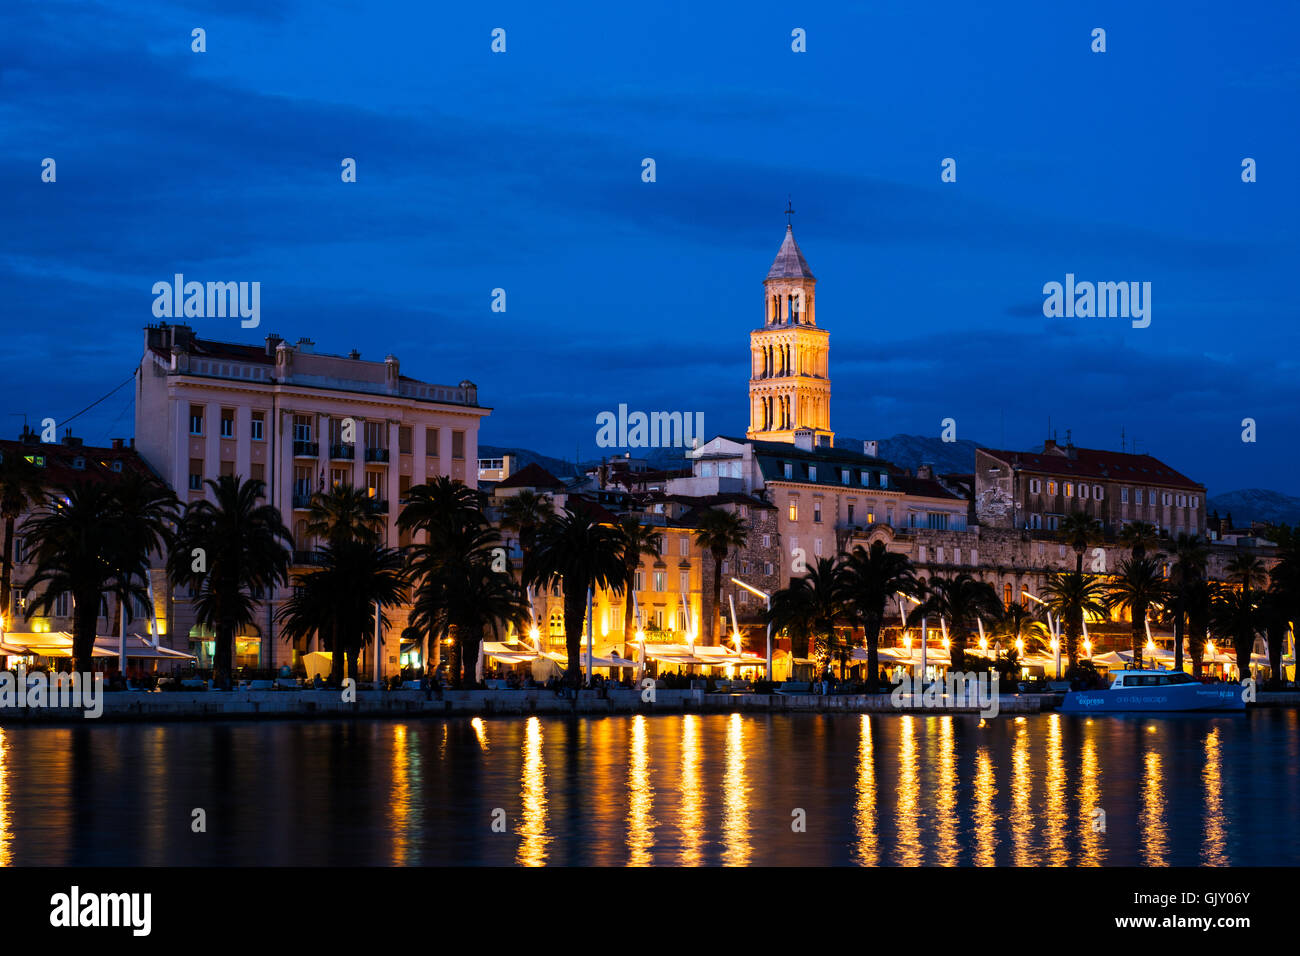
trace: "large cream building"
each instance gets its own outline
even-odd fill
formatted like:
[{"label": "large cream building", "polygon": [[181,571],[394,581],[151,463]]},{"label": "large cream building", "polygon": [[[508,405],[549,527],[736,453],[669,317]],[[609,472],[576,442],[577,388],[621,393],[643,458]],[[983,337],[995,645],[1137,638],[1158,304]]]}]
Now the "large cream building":
[{"label": "large cream building", "polygon": [[[403,545],[395,524],[401,502],[410,488],[440,474],[477,486],[478,424],[491,410],[478,405],[477,387],[467,380],[455,385],[432,384],[401,375],[397,358],[389,354],[383,361],[317,353],[308,339],[293,345],[269,335],[262,347],[200,339],[188,326],[163,324],[147,327],[144,352],[136,376],[136,450],[187,503],[211,494],[204,481],[226,474],[266,481],[268,502],[278,508],[293,533],[294,565],[309,566],[316,543],[305,532],[310,494],[340,483],[366,489],[387,520],[387,544]],[[258,631],[237,638],[237,664],[267,668],[291,662],[291,652],[272,617],[286,595],[282,590],[261,604]],[[175,629],[190,633],[190,649],[204,665],[211,652],[211,636],[197,628],[187,598],[177,595]],[[386,639],[383,672],[394,673],[399,667],[399,640],[407,615],[400,610]]]}]

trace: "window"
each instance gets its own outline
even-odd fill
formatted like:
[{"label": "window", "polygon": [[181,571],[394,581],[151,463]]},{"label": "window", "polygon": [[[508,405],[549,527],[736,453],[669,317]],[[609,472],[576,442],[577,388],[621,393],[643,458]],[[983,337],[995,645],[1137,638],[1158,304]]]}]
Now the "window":
[{"label": "window", "polygon": [[847,505],[847,522],[852,523],[854,519],[855,506],[852,502]]},{"label": "window", "polygon": [[1130,489],[1127,487],[1121,487],[1121,503],[1125,504],[1129,503],[1129,493]]},{"label": "window", "polygon": [[410,489],[411,483],[411,476],[403,474],[399,475],[398,490],[399,500],[405,500]]},{"label": "window", "polygon": [[1078,497],[1081,499],[1089,499],[1089,486],[1081,483],[1078,487]]},{"label": "window", "polygon": [[658,570],[653,573],[653,589],[657,592],[662,592],[666,590],[666,573]]},{"label": "window", "polygon": [[883,489],[888,487],[888,476],[884,473],[878,473],[879,487]]},{"label": "window", "polygon": [[948,515],[945,513],[927,513],[927,527],[931,529],[942,530],[946,530],[948,526]]},{"label": "window", "polygon": [[841,476],[842,484],[849,485],[851,478],[851,469],[847,468],[841,468]]},{"label": "window", "polygon": [[220,427],[220,437],[225,438],[233,438],[235,434],[235,413],[233,409],[222,408],[221,412]]},{"label": "window", "polygon": [[1162,502],[1164,506],[1170,506],[1173,502],[1173,495],[1169,493],[1164,493],[1162,497]]},{"label": "window", "polygon": [[771,576],[773,573],[773,566],[771,562],[764,562],[764,574],[767,576]]},{"label": "window", "polygon": [[797,502],[791,501],[789,504],[789,519],[792,523],[798,521],[798,507]]},{"label": "window", "polygon": [[1064,497],[1073,497],[1073,482],[1065,482],[1063,485],[1063,493]]},{"label": "window", "polygon": [[430,427],[426,429],[426,457],[435,458],[440,457],[439,440],[439,429],[435,427]]},{"label": "window", "polygon": [[762,545],[765,549],[770,547],[770,535],[765,533],[762,537]]},{"label": "window", "polygon": [[204,465],[202,459],[191,459],[189,469],[189,490],[202,490],[203,486],[203,475]]},{"label": "window", "polygon": [[265,412],[259,411],[253,411],[250,423],[250,439],[259,441],[264,440],[264,432]]},{"label": "window", "polygon": [[1036,494],[1040,493],[1041,489],[1041,479],[1034,478],[1029,481],[1029,489],[1031,493]]},{"label": "window", "polygon": [[293,441],[310,442],[312,438],[312,431],[311,416],[303,415],[295,415],[293,418]]},{"label": "window", "polygon": [[792,557],[798,549],[798,540],[799,540],[797,536],[791,536],[790,541],[791,553]]},{"label": "window", "polygon": [[251,479],[265,482],[265,465],[262,463],[254,463],[250,465],[251,475]]},{"label": "window", "polygon": [[639,569],[635,571],[634,578],[634,589],[638,591],[644,590],[644,572]]},{"label": "window", "polygon": [[1199,507],[1199,496],[1192,496],[1190,500],[1190,505],[1194,508]]},{"label": "window", "polygon": [[810,482],[817,482],[817,467],[814,465],[808,465],[808,478]]},{"label": "window", "polygon": [[77,457],[73,459],[72,466],[75,470],[85,470],[85,457]]},{"label": "window", "polygon": [[363,429],[364,444],[366,449],[387,449],[387,430],[384,422],[374,421],[365,421]]},{"label": "window", "polygon": [[939,564],[944,562],[944,548],[940,546],[936,548],[936,560]]},{"label": "window", "polygon": [[203,435],[203,406],[194,404],[190,404],[190,435]]},{"label": "window", "polygon": [[1049,496],[1053,496],[1057,494],[1057,482],[1053,480],[1048,480],[1047,485],[1047,493]]},{"label": "window", "polygon": [[381,500],[383,497],[383,489],[384,473],[380,471],[373,471],[367,470],[365,474],[366,479],[368,496],[372,499]]},{"label": "window", "polygon": [[664,612],[662,608],[655,608],[653,615],[653,623],[656,630],[663,631],[664,616]]},{"label": "window", "polygon": [[679,571],[679,591],[683,593],[689,592],[690,588],[689,573],[688,571]]},{"label": "window", "polygon": [[819,538],[814,540],[814,555],[820,557],[822,554],[822,539]]},{"label": "window", "polygon": [[874,512],[868,512],[866,516],[866,523],[869,525],[875,523]]},{"label": "window", "polygon": [[689,555],[689,538],[683,534],[679,540],[679,555],[685,557]]},{"label": "window", "polygon": [[792,463],[787,462],[783,464],[783,470],[784,478],[788,479],[792,479],[793,475],[793,467]]},{"label": "window", "polygon": [[69,617],[71,609],[70,592],[64,591],[56,596],[53,607],[54,616],[59,617]]},{"label": "window", "polygon": [[679,608],[677,611],[677,631],[681,632],[685,632],[687,628],[686,616],[686,612],[684,608]]},{"label": "window", "polygon": [[1047,528],[1054,531],[1059,529],[1059,516],[1055,515],[1049,515],[1047,519]]},{"label": "window", "polygon": [[1135,504],[1140,505],[1144,504],[1144,498],[1143,489],[1137,487],[1134,491],[1134,498]]},{"label": "window", "polygon": [[335,488],[347,485],[351,482],[348,469],[338,468],[331,468],[330,475],[330,486]]},{"label": "window", "polygon": [[453,430],[452,435],[452,458],[456,460],[463,460],[465,456],[465,432],[462,430]]},{"label": "window", "polygon": [[822,519],[821,502],[814,502],[813,507],[813,519],[815,523],[820,523]]},{"label": "window", "polygon": [[864,470],[860,472],[860,484],[864,487],[868,487],[870,483],[870,472]]},{"label": "window", "polygon": [[1035,513],[1030,516],[1030,528],[1037,530],[1042,528],[1042,515]]},{"label": "window", "polygon": [[234,461],[222,460],[220,463],[220,476],[233,477],[234,475]]},{"label": "window", "polygon": [[305,497],[310,495],[312,491],[311,486],[311,481],[310,468],[302,466],[298,466],[294,468],[294,479],[293,492],[295,496]]},{"label": "window", "polygon": [[412,434],[412,430],[410,426],[399,426],[399,454],[411,454]]},{"label": "window", "polygon": [[1003,589],[1003,601],[1004,605],[1009,607],[1012,602],[1012,589],[1010,583],[1005,583]]},{"label": "window", "polygon": [[1185,507],[1185,496],[1180,494],[1177,497],[1177,507]]},{"label": "window", "polygon": [[1102,485],[1093,485],[1093,498],[1096,500],[1103,500],[1104,496],[1104,490]]}]

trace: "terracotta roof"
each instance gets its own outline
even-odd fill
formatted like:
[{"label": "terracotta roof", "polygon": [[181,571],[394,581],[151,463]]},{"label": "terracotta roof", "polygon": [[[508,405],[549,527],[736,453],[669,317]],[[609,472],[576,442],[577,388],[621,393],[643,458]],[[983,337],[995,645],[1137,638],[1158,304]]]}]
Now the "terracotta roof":
[{"label": "terracotta roof", "polygon": [[[0,457],[15,454],[30,458],[39,468],[41,476],[47,485],[54,486],[104,478],[111,474],[128,471],[143,474],[152,474],[151,469],[132,447],[112,448],[57,443],[27,443],[15,440],[0,440]],[[83,459],[83,468],[74,467],[77,459]],[[120,463],[120,468],[114,469],[114,463]]]},{"label": "terracotta roof", "polygon": [[978,451],[1019,467],[1023,471],[1052,475],[1071,475],[1079,477],[1204,490],[1204,486],[1183,475],[1152,456],[1074,447],[1058,451],[1021,452],[979,448]]},{"label": "terracotta roof", "polygon": [[768,274],[766,279],[789,278],[804,278],[811,279],[815,278],[811,272],[807,262],[793,236],[792,226],[788,225],[786,235]]},{"label": "terracotta roof", "polygon": [[536,463],[531,463],[495,485],[497,489],[508,488],[525,488],[564,489],[568,487],[548,471]]}]

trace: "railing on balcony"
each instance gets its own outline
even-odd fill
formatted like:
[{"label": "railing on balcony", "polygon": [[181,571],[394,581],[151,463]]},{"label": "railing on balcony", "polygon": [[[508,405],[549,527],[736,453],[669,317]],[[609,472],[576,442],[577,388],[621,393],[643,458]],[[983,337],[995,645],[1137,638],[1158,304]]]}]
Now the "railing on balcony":
[{"label": "railing on balcony", "polygon": [[368,505],[373,512],[380,513],[387,513],[388,509],[388,501],[385,499],[371,497],[368,501]]},{"label": "railing on balcony", "polygon": [[292,554],[292,564],[295,566],[321,566],[324,562],[324,557],[322,553],[318,551],[303,551],[295,550]]},{"label": "railing on balcony", "polygon": [[365,460],[368,462],[389,462],[390,458],[389,450],[387,448],[367,447],[365,450]]},{"label": "railing on balcony", "polygon": [[319,443],[310,441],[294,440],[294,455],[297,457],[318,457],[319,453]]},{"label": "railing on balcony", "polygon": [[339,443],[330,444],[330,459],[354,460],[355,455],[355,446],[351,444]]},{"label": "railing on balcony", "polygon": [[295,492],[292,497],[293,509],[306,509],[310,507],[311,494],[307,493],[301,493]]}]

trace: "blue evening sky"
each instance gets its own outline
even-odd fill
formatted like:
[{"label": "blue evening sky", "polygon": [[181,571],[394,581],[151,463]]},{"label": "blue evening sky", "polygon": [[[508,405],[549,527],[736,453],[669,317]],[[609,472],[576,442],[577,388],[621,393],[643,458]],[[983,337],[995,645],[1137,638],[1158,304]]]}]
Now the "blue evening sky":
[{"label": "blue evening sky", "polygon": [[[747,422],[748,332],[762,321],[762,280],[784,234],[786,195],[793,195],[796,235],[818,279],[818,323],[831,331],[832,427],[844,436],[938,435],[942,418],[956,418],[959,437],[1024,449],[1042,440],[1048,422],[1083,446],[1119,448],[1120,431],[1216,492],[1258,486],[1298,493],[1296,435],[1297,105],[1300,101],[1295,4],[959,2],[788,3],[667,0],[628,4],[135,0],[120,3],[8,0],[0,11],[0,308],[6,351],[0,388],[5,436],[48,415],[61,421],[126,379],[139,358],[155,282],[182,271],[189,279],[261,281],[261,327],[244,331],[234,319],[193,319],[199,335],[234,341],[311,337],[321,351],[399,356],[404,374],[440,383],[472,379],[492,412],[479,440],[595,458],[596,413],[617,408],[703,411],[707,433],[742,434]],[[1139,330],[1122,318],[1045,319],[1042,286],[1070,271],[1081,280],[1152,282],[1152,325]],[[73,431],[94,444],[132,431],[129,386],[74,422]],[[341,158],[357,158],[358,183],[340,182]],[[957,183],[940,183],[942,158],[957,159]],[[1242,158],[1258,161],[1258,183],[1241,182]],[[190,52],[192,28],[207,30],[207,53]],[[57,183],[40,182],[42,158],[57,160]],[[1092,28],[1107,30],[1107,52],[1090,52]],[[642,158],[657,160],[657,183],[641,182]],[[507,30],[507,53],[490,52],[494,27]],[[807,53],[791,52],[793,28],[807,31]],[[1240,440],[1245,417],[1258,422],[1258,442]],[[507,312],[490,311],[495,287],[507,291]]]}]

